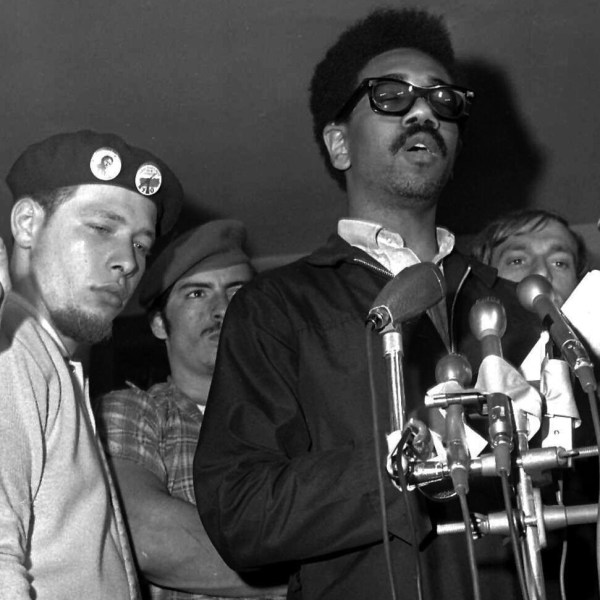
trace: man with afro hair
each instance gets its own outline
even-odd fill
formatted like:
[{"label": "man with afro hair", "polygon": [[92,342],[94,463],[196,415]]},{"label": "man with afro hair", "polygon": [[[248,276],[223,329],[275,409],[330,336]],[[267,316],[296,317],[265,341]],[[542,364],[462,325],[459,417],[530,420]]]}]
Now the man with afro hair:
[{"label": "man with afro hair", "polygon": [[[314,70],[310,99],[315,135],[327,165],[346,191],[348,211],[325,245],[308,256],[258,276],[234,296],[225,318],[216,365],[195,460],[195,486],[199,512],[209,535],[229,566],[241,570],[279,564],[293,565],[287,599],[317,600],[419,598],[419,580],[424,597],[439,600],[471,598],[473,592],[464,535],[436,535],[436,523],[461,520],[459,500],[433,501],[418,491],[402,494],[389,478],[385,463],[385,434],[390,432],[386,363],[380,351],[370,360],[365,343],[365,319],[383,287],[404,269],[422,262],[435,262],[444,272],[448,296],[403,327],[405,394],[408,414],[429,422],[423,396],[436,382],[436,364],[451,351],[464,353],[475,373],[481,360],[480,346],[469,328],[468,313],[477,298],[495,296],[504,304],[509,323],[503,339],[505,358],[518,365],[539,335],[531,327],[531,317],[517,303],[513,283],[497,278],[495,271],[457,252],[451,232],[436,226],[436,205],[451,173],[475,93],[454,83],[455,64],[450,35],[442,18],[419,9],[378,9],[344,31]],[[512,559],[500,538],[477,540],[479,577],[484,600],[519,597]],[[485,513],[503,508],[498,481],[489,477],[485,482],[472,481],[468,502],[473,511]],[[371,407],[370,371],[378,404]]]}]

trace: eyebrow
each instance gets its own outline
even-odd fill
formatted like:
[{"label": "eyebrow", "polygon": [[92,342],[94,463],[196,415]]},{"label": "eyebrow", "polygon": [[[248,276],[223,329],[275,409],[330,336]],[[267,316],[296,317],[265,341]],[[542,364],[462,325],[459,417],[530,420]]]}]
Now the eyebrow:
[{"label": "eyebrow", "polygon": [[[108,219],[109,220],[122,225],[127,225],[127,220],[120,214],[111,210],[100,208],[94,209],[87,211],[83,211],[84,216],[94,216]],[[155,241],[155,231],[146,228],[142,228],[138,233],[147,236],[153,240],[151,241]]]},{"label": "eyebrow", "polygon": [[[516,251],[527,251],[530,247],[523,243],[510,243],[501,248],[498,247],[496,248],[499,252],[500,257],[507,252]],[[562,242],[553,243],[548,249],[548,252],[563,252],[574,255],[577,253],[572,249],[571,249]]]},{"label": "eyebrow", "polygon": [[[215,284],[212,282],[198,282],[191,281],[178,285],[176,284],[177,289],[184,291],[189,289],[200,288],[214,288]],[[239,281],[234,281],[227,284],[225,286],[226,289],[246,284],[250,280],[241,280]]]},{"label": "eyebrow", "polygon": [[[403,81],[407,81],[407,83],[412,83],[407,80],[409,76],[407,73],[403,73],[393,72],[395,73],[390,73],[382,75],[381,77],[387,77],[392,78],[399,79]],[[427,86],[419,86],[422,87],[427,87],[437,85],[453,85],[453,84],[438,77],[431,77],[430,79],[431,83]],[[414,83],[411,85],[419,85]]]}]

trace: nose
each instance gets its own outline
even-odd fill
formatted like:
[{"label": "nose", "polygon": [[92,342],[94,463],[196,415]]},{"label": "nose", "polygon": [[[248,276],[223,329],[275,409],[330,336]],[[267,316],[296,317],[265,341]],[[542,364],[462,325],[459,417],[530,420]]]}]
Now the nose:
[{"label": "nose", "polygon": [[552,282],[552,271],[549,267],[546,261],[543,257],[538,257],[532,262],[532,266],[529,274],[538,274],[544,277],[549,281]]},{"label": "nose", "polygon": [[136,254],[132,243],[129,240],[128,242],[118,243],[115,244],[114,250],[110,258],[110,266],[112,270],[116,270],[121,272],[124,277],[129,277],[138,271],[139,267]]},{"label": "nose", "polygon": [[214,302],[211,310],[212,316],[215,320],[221,322],[223,319],[229,303],[229,299],[225,291],[217,293],[214,298]]},{"label": "nose", "polygon": [[432,128],[437,130],[440,126],[440,122],[439,120],[425,99],[426,98],[417,98],[407,113],[402,118],[402,122],[404,126],[409,126],[418,123],[425,124],[423,123],[428,123]]}]

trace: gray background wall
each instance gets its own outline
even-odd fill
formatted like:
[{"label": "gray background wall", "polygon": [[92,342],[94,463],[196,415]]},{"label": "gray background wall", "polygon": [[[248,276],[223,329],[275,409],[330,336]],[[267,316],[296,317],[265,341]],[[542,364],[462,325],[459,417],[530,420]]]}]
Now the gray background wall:
[{"label": "gray background wall", "polygon": [[[187,204],[180,228],[210,217],[239,217],[248,225],[251,249],[263,264],[310,250],[324,239],[344,210],[343,196],[325,171],[312,138],[306,91],[314,65],[345,26],[381,3],[368,0],[107,0],[103,2],[52,0],[2,0],[0,7],[0,81],[3,101],[0,113],[0,173],[2,177],[26,145],[56,132],[86,127],[118,132],[131,142],[152,148],[175,168],[187,192]],[[464,71],[463,83],[475,87],[478,96],[455,176],[440,206],[440,220],[460,234],[470,234],[501,211],[523,205],[558,210],[584,233],[595,256],[600,254],[600,235],[594,226],[600,214],[598,199],[600,187],[600,4],[595,0],[416,0],[412,3],[446,15]],[[7,218],[10,202],[7,190],[0,185],[0,235],[10,238]]]}]

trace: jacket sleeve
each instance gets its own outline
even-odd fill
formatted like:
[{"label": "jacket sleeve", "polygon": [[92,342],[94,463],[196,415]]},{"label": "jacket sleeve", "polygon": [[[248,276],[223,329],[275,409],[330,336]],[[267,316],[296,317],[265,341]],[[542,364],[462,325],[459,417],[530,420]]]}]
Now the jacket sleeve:
[{"label": "jacket sleeve", "polygon": [[46,419],[46,386],[42,374],[30,369],[25,358],[27,352],[16,339],[9,342],[12,347],[8,352],[9,343],[0,336],[0,532],[0,599],[21,600],[30,598],[30,590],[27,558],[33,503],[41,477],[43,465],[44,448],[42,427]]},{"label": "jacket sleeve", "polygon": [[[378,470],[384,467],[376,463],[373,438],[324,441],[320,420],[333,418],[303,386],[298,338],[284,303],[275,293],[267,293],[253,286],[250,294],[245,288],[236,294],[227,311],[213,380],[195,457],[194,478],[198,509],[207,532],[223,557],[233,568],[245,569],[283,562],[306,560],[378,542],[383,538],[378,488]],[[395,503],[393,524],[405,539],[409,536],[400,495],[384,476],[387,504]],[[361,428],[371,432],[371,423],[360,423]]]}]

